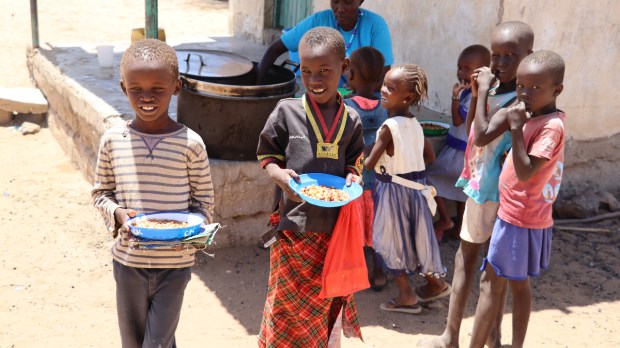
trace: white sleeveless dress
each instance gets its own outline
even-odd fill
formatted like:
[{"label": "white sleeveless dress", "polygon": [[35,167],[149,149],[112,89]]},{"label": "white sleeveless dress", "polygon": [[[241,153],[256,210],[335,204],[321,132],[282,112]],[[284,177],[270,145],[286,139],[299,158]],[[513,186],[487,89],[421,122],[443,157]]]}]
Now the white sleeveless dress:
[{"label": "white sleeveless dress", "polygon": [[386,272],[394,274],[429,274],[437,276],[445,276],[446,270],[442,263],[438,245],[433,228],[432,216],[426,200],[421,191],[391,182],[391,177],[396,175],[425,185],[425,166],[423,157],[424,139],[422,128],[415,118],[396,116],[385,121],[377,133],[378,134],[383,126],[387,126],[391,132],[394,145],[394,156],[389,156],[384,152],[375,167],[376,177],[374,196],[375,204],[373,227],[373,247],[379,256],[383,267]]}]

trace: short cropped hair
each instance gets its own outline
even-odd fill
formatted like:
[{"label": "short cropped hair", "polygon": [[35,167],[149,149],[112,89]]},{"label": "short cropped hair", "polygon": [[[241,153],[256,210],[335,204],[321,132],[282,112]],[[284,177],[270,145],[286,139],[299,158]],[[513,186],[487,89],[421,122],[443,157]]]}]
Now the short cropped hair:
[{"label": "short cropped hair", "polygon": [[126,62],[131,59],[135,59],[146,62],[156,61],[164,63],[174,79],[178,79],[179,74],[178,59],[175,50],[164,42],[157,39],[148,38],[140,40],[132,44],[124,53],[121,59],[120,67],[121,71],[121,78],[123,78]]},{"label": "short cropped hair", "polygon": [[404,81],[407,88],[409,92],[413,92],[416,96],[412,104],[415,106],[420,106],[422,102],[427,96],[428,85],[426,73],[418,66],[414,64],[405,64],[401,65],[397,65],[392,69],[401,70],[404,75]]},{"label": "short cropped hair", "polygon": [[302,36],[301,41],[306,44],[311,48],[326,46],[331,51],[333,50],[338,56],[340,60],[344,60],[346,57],[346,52],[344,40],[341,34],[336,30],[332,28],[319,26],[312,29],[307,32]]},{"label": "short cropped hair", "polygon": [[545,50],[541,50],[533,53],[527,56],[522,60],[520,64],[524,64],[539,65],[543,67],[544,71],[551,73],[555,84],[558,85],[563,83],[564,74],[565,70],[565,63],[561,56],[553,51]]},{"label": "short cropped hair", "polygon": [[521,43],[525,44],[527,48],[531,50],[533,48],[534,40],[534,33],[531,27],[527,24],[523,22],[517,21],[508,21],[500,24],[496,27],[495,32],[506,31],[516,36],[517,40]]},{"label": "short cropped hair", "polygon": [[481,67],[484,66],[488,67],[490,64],[490,59],[491,54],[488,48],[482,45],[478,44],[467,46],[460,54],[459,58],[466,57],[475,57],[481,65]]},{"label": "short cropped hair", "polygon": [[361,80],[367,83],[380,83],[382,78],[385,60],[380,51],[370,46],[364,46],[351,53],[350,60],[351,69],[355,69],[356,73],[360,76]]}]

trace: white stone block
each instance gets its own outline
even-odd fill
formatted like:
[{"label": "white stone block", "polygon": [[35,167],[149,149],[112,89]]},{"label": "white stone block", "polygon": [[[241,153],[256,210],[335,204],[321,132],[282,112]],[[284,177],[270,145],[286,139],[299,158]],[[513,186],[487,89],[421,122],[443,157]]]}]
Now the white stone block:
[{"label": "white stone block", "polygon": [[37,114],[47,113],[48,109],[48,104],[46,99],[39,89],[35,88],[0,88],[0,110],[10,111],[24,114],[28,113]]}]

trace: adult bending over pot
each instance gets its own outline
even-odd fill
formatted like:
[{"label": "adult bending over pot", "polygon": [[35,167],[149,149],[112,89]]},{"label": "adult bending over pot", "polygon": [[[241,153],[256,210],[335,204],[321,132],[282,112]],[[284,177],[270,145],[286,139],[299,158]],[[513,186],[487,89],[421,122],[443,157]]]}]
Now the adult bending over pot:
[{"label": "adult bending over pot", "polygon": [[[373,12],[360,8],[364,0],[330,0],[331,10],[325,10],[312,14],[285,33],[267,49],[258,66],[258,83],[261,84],[267,70],[279,56],[288,51],[297,52],[299,43],[303,35],[312,28],[323,26],[334,28],[340,32],[344,38],[347,57],[358,48],[365,46],[372,46],[381,52],[385,59],[384,75],[393,63],[393,56],[391,38],[388,26],[384,18]],[[346,74],[341,77],[340,86],[346,86]]]}]

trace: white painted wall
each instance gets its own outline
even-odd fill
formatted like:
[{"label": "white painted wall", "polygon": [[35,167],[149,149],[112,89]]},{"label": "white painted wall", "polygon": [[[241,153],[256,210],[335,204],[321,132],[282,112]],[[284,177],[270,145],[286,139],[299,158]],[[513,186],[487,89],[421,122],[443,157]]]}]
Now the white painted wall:
[{"label": "white painted wall", "polygon": [[[490,47],[490,37],[494,27],[501,21],[520,20],[531,25],[535,33],[535,49],[549,49],[557,52],[566,60],[567,66],[564,91],[557,103],[569,115],[566,124],[569,136],[576,140],[582,140],[605,137],[620,133],[620,98],[617,91],[617,81],[620,77],[620,0],[548,0],[544,1],[528,0],[482,1],[460,0],[366,0],[362,6],[383,16],[390,26],[396,63],[414,63],[419,65],[427,72],[429,79],[429,99],[426,104],[428,108],[443,113],[449,113],[451,88],[456,79],[456,61],[461,50],[470,44],[479,43]],[[329,8],[329,0],[314,0],[314,11]]]},{"label": "white painted wall", "polygon": [[[549,49],[557,52],[565,59],[567,66],[564,91],[558,99],[558,106],[567,113],[566,127],[567,133],[565,183],[570,186],[584,186],[616,190],[620,189],[617,178],[620,159],[620,96],[618,85],[620,78],[620,1],[616,0],[441,0],[365,0],[362,6],[383,16],[388,23],[392,35],[395,64],[414,63],[419,65],[427,72],[429,79],[429,99],[424,106],[441,114],[437,117],[448,120],[451,88],[456,79],[456,61],[461,50],[471,44],[478,43],[489,47],[491,34],[496,25],[503,21],[520,20],[532,26],[536,36],[534,49]],[[271,0],[244,1],[230,0],[235,35],[254,37],[255,41],[266,43],[273,42],[265,34],[265,16]],[[330,0],[313,0],[313,11],[329,9]]]},{"label": "white painted wall", "polygon": [[521,20],[531,25],[535,33],[535,49],[549,49],[558,53],[565,59],[567,66],[564,83],[565,88],[558,100],[559,107],[566,111],[568,118],[566,124],[569,136],[577,140],[582,140],[609,136],[620,133],[620,97],[618,91],[618,82],[620,75],[620,1],[612,0],[556,0],[539,1],[530,0],[522,2],[512,1],[504,1],[504,20]]}]

